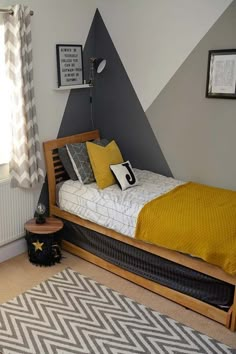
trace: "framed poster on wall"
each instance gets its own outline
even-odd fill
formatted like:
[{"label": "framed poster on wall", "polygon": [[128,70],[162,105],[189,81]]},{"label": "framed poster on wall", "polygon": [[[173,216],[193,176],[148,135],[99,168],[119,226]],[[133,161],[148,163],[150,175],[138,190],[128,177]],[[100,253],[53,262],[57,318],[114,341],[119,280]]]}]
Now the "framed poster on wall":
[{"label": "framed poster on wall", "polygon": [[208,61],[207,83],[206,90],[206,98],[221,98],[236,99],[236,49],[224,49],[222,50],[209,50]]},{"label": "framed poster on wall", "polygon": [[56,44],[57,67],[58,83],[58,87],[66,86],[81,85],[83,84],[83,60],[82,45],[66,44]]}]

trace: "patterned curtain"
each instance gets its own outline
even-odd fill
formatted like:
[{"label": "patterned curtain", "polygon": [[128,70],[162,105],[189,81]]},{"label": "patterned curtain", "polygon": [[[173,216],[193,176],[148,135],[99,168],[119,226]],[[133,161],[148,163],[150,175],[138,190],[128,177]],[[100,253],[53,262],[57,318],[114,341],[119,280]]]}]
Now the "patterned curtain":
[{"label": "patterned curtain", "polygon": [[12,7],[14,14],[12,15],[8,14],[4,16],[5,35],[6,61],[8,75],[11,83],[12,101],[12,155],[10,163],[11,185],[13,187],[32,188],[44,181],[44,173],[42,165],[38,132],[38,128],[36,120],[36,112],[33,81],[32,54],[32,47],[30,21],[31,21],[30,10],[28,7],[21,5],[16,5]]}]

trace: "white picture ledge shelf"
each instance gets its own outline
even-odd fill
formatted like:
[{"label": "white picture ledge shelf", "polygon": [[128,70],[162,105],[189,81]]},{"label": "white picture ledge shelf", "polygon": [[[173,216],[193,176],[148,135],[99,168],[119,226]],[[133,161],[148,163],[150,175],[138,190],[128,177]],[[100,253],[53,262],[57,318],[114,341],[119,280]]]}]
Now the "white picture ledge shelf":
[{"label": "white picture ledge shelf", "polygon": [[94,87],[88,84],[80,84],[82,85],[77,85],[65,86],[61,86],[54,89],[57,90],[65,90],[78,89],[89,88]]}]

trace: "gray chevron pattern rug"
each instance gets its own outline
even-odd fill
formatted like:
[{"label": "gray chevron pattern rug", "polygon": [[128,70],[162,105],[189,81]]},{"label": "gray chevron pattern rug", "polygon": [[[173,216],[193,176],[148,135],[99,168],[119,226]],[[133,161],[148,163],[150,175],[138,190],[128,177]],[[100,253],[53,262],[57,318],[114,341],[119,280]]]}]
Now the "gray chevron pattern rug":
[{"label": "gray chevron pattern rug", "polygon": [[0,351],[4,354],[49,354],[53,353],[64,354],[80,353],[87,354],[137,354],[178,353],[211,354],[234,353],[229,347],[172,319],[146,307],[125,296],[100,284],[93,280],[70,269],[66,269],[51,278],[12,300],[0,306]]}]

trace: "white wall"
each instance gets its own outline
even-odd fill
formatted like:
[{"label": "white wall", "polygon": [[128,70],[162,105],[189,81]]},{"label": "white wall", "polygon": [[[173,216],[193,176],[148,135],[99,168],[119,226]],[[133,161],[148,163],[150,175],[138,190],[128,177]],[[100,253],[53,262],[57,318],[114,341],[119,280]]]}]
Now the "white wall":
[{"label": "white wall", "polygon": [[[59,92],[54,90],[57,86],[56,67],[56,44],[74,43],[84,45],[96,9],[95,0],[21,0],[20,2],[29,6],[34,12],[32,19],[33,52],[34,68],[34,80],[36,101],[37,115],[40,138],[43,141],[57,137],[58,131],[69,94],[69,90]],[[10,6],[14,3],[19,3],[20,0],[0,0],[0,7]]]},{"label": "white wall", "polygon": [[18,240],[6,245],[1,247],[0,250],[0,263],[5,261],[18,255],[23,253],[27,251],[27,244],[24,238],[22,238]]},{"label": "white wall", "polygon": [[124,1],[110,0],[97,0],[97,6],[100,12],[135,90],[144,110],[148,108],[192,50],[226,8],[233,0],[128,0]]},{"label": "white wall", "polygon": [[31,3],[35,13],[33,21],[34,49],[34,61],[35,85],[38,115],[38,121],[41,139],[45,140],[56,137],[61,121],[70,90],[61,92],[53,90],[57,86],[56,69],[56,58],[55,45],[62,43],[64,44],[69,43],[81,44],[84,46],[87,36],[95,11],[95,2],[92,0],[49,0],[35,0]]}]

